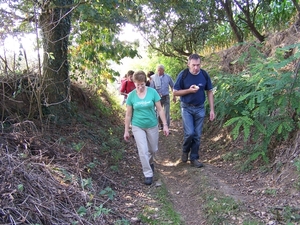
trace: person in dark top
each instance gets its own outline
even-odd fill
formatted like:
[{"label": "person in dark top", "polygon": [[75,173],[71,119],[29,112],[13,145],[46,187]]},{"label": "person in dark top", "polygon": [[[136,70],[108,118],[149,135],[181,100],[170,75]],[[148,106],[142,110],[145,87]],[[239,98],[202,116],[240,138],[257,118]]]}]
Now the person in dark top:
[{"label": "person in dark top", "polygon": [[147,78],[146,85],[147,86],[149,87],[151,83],[151,76],[155,74],[154,73],[153,71],[149,71],[147,74]]},{"label": "person in dark top", "polygon": [[213,90],[213,86],[210,78],[205,70],[201,69],[201,62],[199,54],[193,54],[189,56],[188,63],[188,70],[184,70],[180,72],[175,83],[173,90],[175,96],[180,96],[181,104],[181,112],[183,124],[184,132],[184,137],[182,149],[182,161],[187,162],[189,153],[190,157],[191,165],[198,168],[204,165],[198,161],[199,157],[200,140],[205,114],[205,110],[204,105],[207,94],[207,96],[210,108],[210,113],[209,117],[210,121],[215,120],[214,103]]}]

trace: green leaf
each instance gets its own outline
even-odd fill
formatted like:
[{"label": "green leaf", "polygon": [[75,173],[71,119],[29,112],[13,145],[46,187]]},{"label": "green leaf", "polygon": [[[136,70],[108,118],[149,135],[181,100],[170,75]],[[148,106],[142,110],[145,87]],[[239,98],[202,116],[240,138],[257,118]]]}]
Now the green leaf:
[{"label": "green leaf", "polygon": [[266,129],[260,121],[255,120],[253,124],[254,124],[254,125],[257,129],[257,130],[263,134],[266,134]]},{"label": "green leaf", "polygon": [[234,140],[237,139],[237,138],[239,134],[239,130],[242,124],[242,120],[239,120],[236,125],[233,129],[231,133],[233,134],[233,138]]},{"label": "green leaf", "polygon": [[277,132],[279,134],[283,133],[282,132],[283,125],[281,123],[278,127]]},{"label": "green leaf", "polygon": [[86,215],[87,211],[87,209],[85,207],[81,206],[80,207],[77,211],[78,215],[81,216],[82,216]]},{"label": "green leaf", "polygon": [[224,126],[226,127],[231,125],[237,121],[239,121],[241,117],[235,117],[233,118],[232,118],[225,122]]},{"label": "green leaf", "polygon": [[248,93],[246,94],[245,94],[239,97],[235,102],[235,104],[237,104],[242,101],[249,97],[251,94],[252,96],[252,93]]},{"label": "green leaf", "polygon": [[110,187],[106,187],[103,191],[102,189],[99,194],[102,195],[107,195],[109,199],[113,200],[113,199],[115,195],[116,194],[114,190],[113,191]]},{"label": "green leaf", "polygon": [[96,218],[102,215],[106,215],[110,213],[109,212],[112,210],[110,209],[108,209],[102,206],[104,205],[102,203],[98,208],[96,205],[95,210],[96,210],[93,216],[95,217],[93,218]]},{"label": "green leaf", "polygon": [[273,135],[275,131],[278,127],[280,125],[281,121],[275,121],[272,123],[268,124],[267,129],[267,137],[269,137]]},{"label": "green leaf", "polygon": [[264,99],[264,95],[262,91],[258,91],[257,93],[256,91],[256,97],[257,103],[261,103]]}]

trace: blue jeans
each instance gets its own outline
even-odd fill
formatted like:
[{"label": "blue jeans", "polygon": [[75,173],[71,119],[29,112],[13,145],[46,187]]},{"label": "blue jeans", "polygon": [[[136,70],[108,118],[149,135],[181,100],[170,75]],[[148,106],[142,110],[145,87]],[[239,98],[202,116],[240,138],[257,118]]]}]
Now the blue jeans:
[{"label": "blue jeans", "polygon": [[205,115],[205,111],[204,104],[195,106],[187,104],[181,102],[181,112],[184,130],[183,152],[186,153],[190,153],[190,160],[198,160],[199,158],[199,153],[198,153],[200,146],[200,141],[202,130]]}]

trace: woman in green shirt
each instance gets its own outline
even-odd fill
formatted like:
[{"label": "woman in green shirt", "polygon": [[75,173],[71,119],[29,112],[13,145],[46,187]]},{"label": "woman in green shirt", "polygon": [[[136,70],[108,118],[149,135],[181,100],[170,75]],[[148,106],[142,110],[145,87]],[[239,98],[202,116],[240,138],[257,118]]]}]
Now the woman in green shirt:
[{"label": "woman in green shirt", "polygon": [[128,142],[130,137],[129,133],[129,129],[130,123],[132,126],[132,131],[137,145],[139,156],[141,162],[146,185],[151,185],[153,181],[153,173],[154,169],[153,158],[155,154],[158,149],[158,140],[159,136],[158,121],[156,114],[156,110],[163,122],[163,129],[164,135],[168,136],[169,132],[164,112],[160,102],[160,97],[156,90],[152,88],[146,86],[146,74],[142,71],[138,71],[134,73],[133,78],[134,84],[135,82],[136,89],[129,93],[126,103],[125,129],[124,134],[124,139]]}]

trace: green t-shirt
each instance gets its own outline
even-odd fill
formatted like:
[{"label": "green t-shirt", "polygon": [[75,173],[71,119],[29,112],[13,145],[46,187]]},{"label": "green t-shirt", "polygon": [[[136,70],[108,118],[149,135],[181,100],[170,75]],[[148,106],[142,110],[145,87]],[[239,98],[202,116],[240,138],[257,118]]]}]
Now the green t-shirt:
[{"label": "green t-shirt", "polygon": [[156,90],[150,87],[146,87],[146,94],[144,98],[143,99],[139,98],[136,92],[136,89],[129,93],[126,103],[127,105],[132,106],[132,117],[131,124],[138,127],[143,128],[150,128],[158,125],[158,121],[155,110],[155,102],[156,102],[160,101],[160,97]]}]

